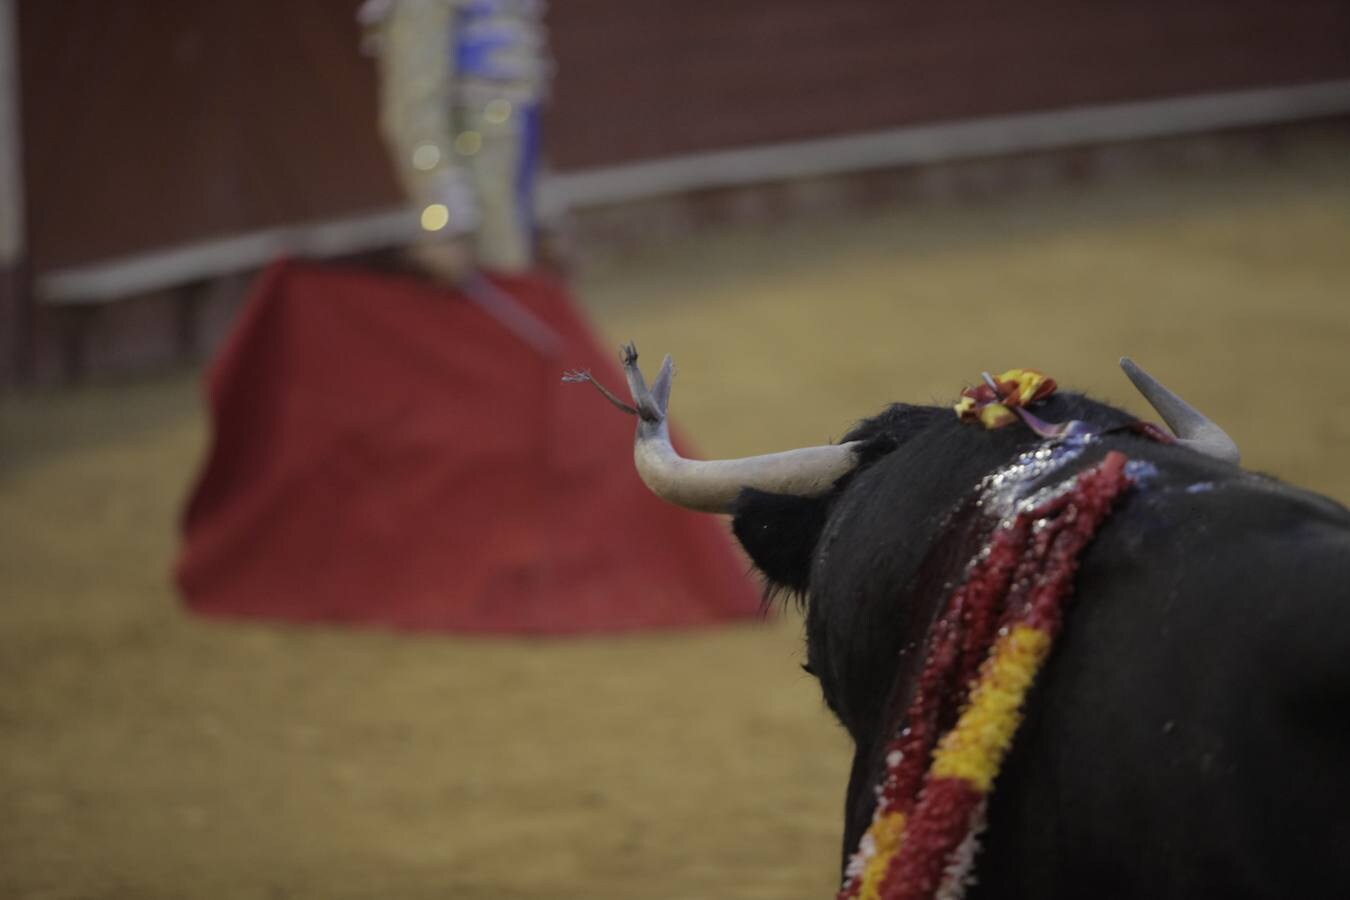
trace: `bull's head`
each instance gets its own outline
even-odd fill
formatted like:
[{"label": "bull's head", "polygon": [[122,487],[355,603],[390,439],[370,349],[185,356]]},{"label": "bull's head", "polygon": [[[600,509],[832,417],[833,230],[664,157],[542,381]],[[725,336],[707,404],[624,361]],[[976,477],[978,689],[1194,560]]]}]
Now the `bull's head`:
[{"label": "bull's head", "polygon": [[[600,386],[586,373],[569,373],[564,380],[592,382],[614,405],[638,418],[634,450],[636,468],[643,481],[655,494],[673,504],[700,512],[730,513],[742,490],[748,489],[799,497],[817,497],[829,492],[856,464],[864,442],[857,440],[736,459],[698,461],[681,457],[671,444],[667,413],[673,373],[673,360],[667,355],[650,390],[637,364],[638,355],[634,344],[621,347],[621,357],[633,404],[626,404]],[[1219,459],[1237,463],[1239,455],[1236,445],[1224,431],[1126,357],[1121,359],[1121,368],[1176,435],[1178,443]]]},{"label": "bull's head", "polygon": [[[899,620],[915,603],[833,603],[833,595],[860,596],[910,583],[940,524],[982,478],[1042,439],[1025,426],[991,432],[959,422],[950,407],[895,405],[855,427],[840,443],[737,459],[693,460],[682,457],[671,444],[667,413],[674,367],[668,355],[650,389],[638,367],[636,348],[624,345],[620,354],[633,403],[624,403],[584,373],[568,374],[567,381],[590,381],[616,406],[638,418],[633,455],[639,475],[652,492],[674,504],[697,511],[732,514],[734,533],[774,592],[786,591],[808,599],[807,669],[819,677],[826,701],[860,745],[873,739],[880,705],[893,678],[896,650],[926,623],[921,612]],[[1174,432],[1177,444],[1230,464],[1238,460],[1237,446],[1220,428],[1129,360],[1120,360],[1126,374]],[[1038,411],[1056,422],[1074,421],[1089,430],[1120,428],[1135,421],[1126,412],[1076,395],[1060,393],[1041,403]],[[849,535],[832,554],[833,538]],[[905,523],[899,533],[884,522]]]}]

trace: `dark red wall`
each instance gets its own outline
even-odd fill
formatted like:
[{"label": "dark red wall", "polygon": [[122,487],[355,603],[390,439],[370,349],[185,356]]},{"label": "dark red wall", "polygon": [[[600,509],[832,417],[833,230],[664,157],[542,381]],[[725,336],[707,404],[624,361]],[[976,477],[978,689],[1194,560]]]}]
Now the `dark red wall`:
[{"label": "dark red wall", "polygon": [[704,149],[888,128],[930,121],[1350,76],[1350,3],[1345,0],[1090,0],[949,0],[919,3],[901,0],[557,0],[553,42],[560,64],[551,155],[561,168]]},{"label": "dark red wall", "polygon": [[[1350,77],[1350,0],[1109,0],[1029,0],[1016,4],[979,0],[919,4],[895,0],[554,0],[550,15],[558,74],[548,126],[548,153],[557,169],[567,170],[701,150],[871,130],[980,115]],[[20,0],[20,45],[31,261],[36,272],[202,238],[386,207],[398,201],[376,133],[372,63],[358,55],[353,0]]]},{"label": "dark red wall", "polygon": [[20,4],[20,48],[31,261],[38,271],[167,244],[388,205],[396,195],[378,140],[371,130],[374,96],[369,61],[359,57],[351,4],[329,0],[24,0]]}]

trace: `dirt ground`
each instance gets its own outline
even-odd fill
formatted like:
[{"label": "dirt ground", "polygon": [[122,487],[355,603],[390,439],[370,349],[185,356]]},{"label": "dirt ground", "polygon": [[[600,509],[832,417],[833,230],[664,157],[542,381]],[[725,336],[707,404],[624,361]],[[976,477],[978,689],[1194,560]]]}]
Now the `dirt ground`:
[{"label": "dirt ground", "polygon": [[[800,669],[800,624],[792,617],[716,631],[560,642],[465,639],[198,621],[181,612],[167,579],[178,509],[205,444],[194,373],[133,383],[11,397],[0,414],[0,898],[75,898],[481,898],[485,900],[823,898],[833,889],[849,747]],[[1350,502],[1350,153],[1343,143],[1314,142],[1274,159],[924,204],[896,212],[703,234],[584,271],[576,289],[610,342],[633,338],[653,365],[667,351],[680,363],[673,408],[708,454],[755,452],[836,437],[853,421],[891,400],[948,400],[981,372],[1026,364],[1141,412],[1115,362],[1128,352],[1231,430],[1249,465]]]}]

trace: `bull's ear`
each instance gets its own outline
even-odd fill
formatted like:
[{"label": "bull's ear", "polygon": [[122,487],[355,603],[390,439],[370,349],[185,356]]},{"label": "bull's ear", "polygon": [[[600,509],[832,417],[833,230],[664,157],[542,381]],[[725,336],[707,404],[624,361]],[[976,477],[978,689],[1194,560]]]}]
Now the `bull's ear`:
[{"label": "bull's ear", "polygon": [[804,595],[809,584],[811,564],[815,549],[824,527],[828,510],[828,498],[811,498],[771,493],[753,489],[743,489],[733,505],[733,531],[754,564],[768,580],[770,593],[786,589],[800,596]]}]

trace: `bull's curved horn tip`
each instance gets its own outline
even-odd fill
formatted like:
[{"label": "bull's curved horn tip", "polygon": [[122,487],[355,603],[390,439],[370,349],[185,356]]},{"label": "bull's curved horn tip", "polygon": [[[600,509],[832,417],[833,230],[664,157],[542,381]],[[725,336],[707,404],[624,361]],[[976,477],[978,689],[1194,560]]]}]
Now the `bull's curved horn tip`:
[{"label": "bull's curved horn tip", "polygon": [[1121,356],[1120,367],[1138,390],[1178,437],[1180,443],[1209,456],[1235,464],[1240,463],[1240,452],[1232,438],[1218,426],[1140,367],[1129,356]]}]

